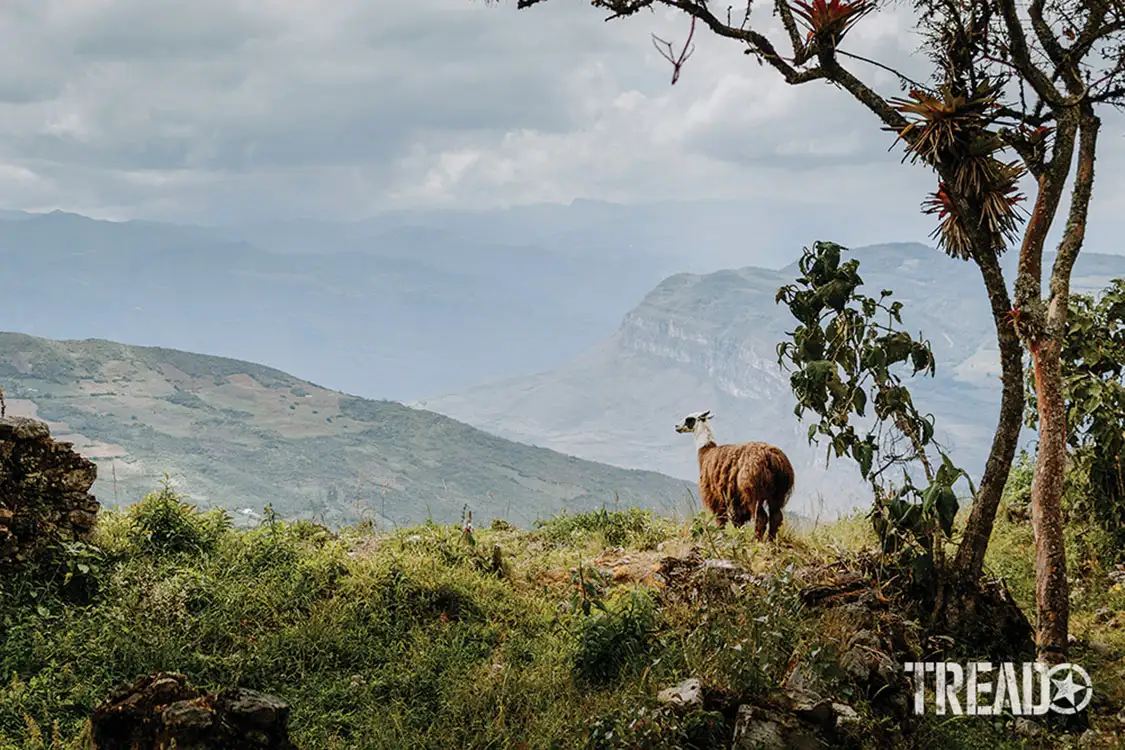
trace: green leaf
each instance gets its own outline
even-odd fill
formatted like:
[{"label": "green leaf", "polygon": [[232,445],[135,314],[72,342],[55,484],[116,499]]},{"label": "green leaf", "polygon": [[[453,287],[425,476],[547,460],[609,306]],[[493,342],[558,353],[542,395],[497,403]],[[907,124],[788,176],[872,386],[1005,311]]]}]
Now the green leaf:
[{"label": "green leaf", "polygon": [[934,424],[931,417],[929,418],[923,418],[920,422],[922,433],[921,438],[921,442],[923,445],[927,445],[932,441],[934,433]]},{"label": "green leaf", "polygon": [[936,506],[939,522],[943,531],[947,537],[952,535],[953,525],[955,517],[958,511],[958,502],[955,494],[951,488],[945,487],[938,496],[936,502]]},{"label": "green leaf", "polygon": [[865,391],[861,388],[855,388],[852,394],[852,407],[856,414],[862,417],[864,414],[867,401],[867,396]]},{"label": "green leaf", "polygon": [[855,456],[860,464],[861,475],[865,479],[867,478],[872,466],[874,454],[874,446],[868,442],[863,442],[856,445],[854,450]]}]

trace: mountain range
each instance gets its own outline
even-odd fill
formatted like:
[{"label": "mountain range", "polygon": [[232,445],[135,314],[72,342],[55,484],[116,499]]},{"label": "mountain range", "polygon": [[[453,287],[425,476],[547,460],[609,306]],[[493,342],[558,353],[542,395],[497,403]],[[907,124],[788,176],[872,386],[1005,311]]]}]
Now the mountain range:
[{"label": "mountain range", "polygon": [[647,249],[630,250],[627,242],[607,253],[611,240],[573,250],[556,240],[543,245],[458,224],[408,216],[354,224],[299,222],[270,226],[204,227],[145,222],[108,222],[62,212],[0,215],[0,329],[57,339],[96,338],[209,353],[263,363],[360,396],[402,400],[559,365],[600,339],[649,289],[675,268],[671,260]]}]

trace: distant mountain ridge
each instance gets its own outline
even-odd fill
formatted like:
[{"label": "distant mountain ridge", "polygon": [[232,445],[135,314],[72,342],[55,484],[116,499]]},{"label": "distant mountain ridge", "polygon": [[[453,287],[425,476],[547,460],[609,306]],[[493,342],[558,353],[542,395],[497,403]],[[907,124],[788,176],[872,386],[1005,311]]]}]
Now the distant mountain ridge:
[{"label": "distant mountain ridge", "polygon": [[[720,441],[768,440],[788,451],[799,471],[793,501],[799,511],[815,515],[819,506],[840,511],[869,501],[854,465],[835,459],[826,469],[823,446],[807,446],[808,421],[797,422],[788,374],[777,365],[776,346],[797,324],[774,298],[779,287],[799,276],[795,263],[778,271],[749,267],[706,274],[676,274],[665,279],[628,313],[613,336],[560,368],[419,400],[415,403],[512,439],[530,441],[587,458],[624,466],[657,470],[687,479],[696,476],[695,456],[690,441],[672,431],[673,422],[689,412],[710,408],[716,413],[714,427]],[[921,244],[903,243],[856,248],[849,253],[861,261],[860,272],[867,294],[890,288],[904,305],[904,325],[913,333],[921,332],[931,343],[937,360],[937,376],[907,379],[920,407],[937,415],[937,434],[958,461],[978,477],[990,446],[999,402],[999,364],[989,307],[977,268]],[[1101,291],[1113,276],[1125,275],[1125,257],[1083,253],[1075,269],[1075,292]]]},{"label": "distant mountain ridge", "polygon": [[409,225],[405,219],[349,224],[307,222],[249,227],[204,227],[140,221],[108,222],[64,212],[0,216],[0,328],[56,339],[98,338],[234,356],[305,374],[334,388],[370,397],[405,399],[560,364],[598,340],[656,282],[674,268],[640,248],[614,247],[613,252],[579,251],[507,238],[492,242],[486,232],[460,234],[456,227]]},{"label": "distant mountain ridge", "polygon": [[480,524],[498,516],[522,526],[560,511],[636,505],[669,511],[684,509],[691,483],[652,472],[622,469],[499,438],[444,416],[386,401],[372,401],[328,390],[278,370],[242,361],[159,348],[129,346],[103,340],[55,341],[14,333],[0,333],[0,386],[5,389],[8,413],[47,420],[56,438],[74,443],[77,450],[99,464],[94,492],[105,505],[130,503],[157,487],[164,471],[198,504],[245,511],[252,517],[268,504],[286,517],[313,517],[333,525],[374,517],[395,523],[456,522],[466,504]]}]

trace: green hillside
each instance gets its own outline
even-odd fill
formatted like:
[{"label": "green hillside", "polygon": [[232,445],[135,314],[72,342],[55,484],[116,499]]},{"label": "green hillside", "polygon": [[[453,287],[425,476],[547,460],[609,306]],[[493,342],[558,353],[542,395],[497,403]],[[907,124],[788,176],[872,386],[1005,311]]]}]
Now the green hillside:
[{"label": "green hillside", "polygon": [[166,472],[177,489],[201,507],[225,507],[250,520],[268,504],[285,518],[311,517],[331,525],[378,518],[394,523],[458,521],[466,503],[477,519],[503,518],[522,527],[561,511],[635,505],[669,510],[686,508],[692,484],[652,472],[626,470],[495,437],[451,418],[386,401],[372,401],[329,390],[277,370],[246,362],[167,349],[124,345],[102,340],[56,341],[12,333],[0,333],[0,385],[6,393],[7,413],[47,420],[56,439],[73,442],[77,450],[98,464],[99,476],[94,492],[105,505],[131,504],[156,486]]}]

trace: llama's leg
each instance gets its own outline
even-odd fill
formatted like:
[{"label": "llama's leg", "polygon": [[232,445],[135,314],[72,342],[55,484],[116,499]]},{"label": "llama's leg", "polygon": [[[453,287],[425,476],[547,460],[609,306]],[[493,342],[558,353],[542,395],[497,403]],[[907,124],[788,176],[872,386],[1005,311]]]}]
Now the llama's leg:
[{"label": "llama's leg", "polygon": [[772,542],[776,537],[778,530],[782,523],[783,519],[783,510],[778,506],[777,508],[771,508],[769,514],[769,538]]},{"label": "llama's leg", "polygon": [[755,518],[755,539],[760,540],[764,537],[770,517],[764,505],[759,505],[756,511]]},{"label": "llama's leg", "polygon": [[705,492],[702,498],[704,510],[710,513],[717,525],[721,527],[725,523],[726,511],[725,505],[721,497],[716,497]]},{"label": "llama's leg", "polygon": [[724,501],[721,500],[711,509],[714,516],[716,525],[721,528],[725,526],[729,519],[728,504]]},{"label": "llama's leg", "polygon": [[731,523],[736,527],[741,527],[749,521],[751,515],[747,513],[745,505],[741,501],[731,503],[730,510]]}]

